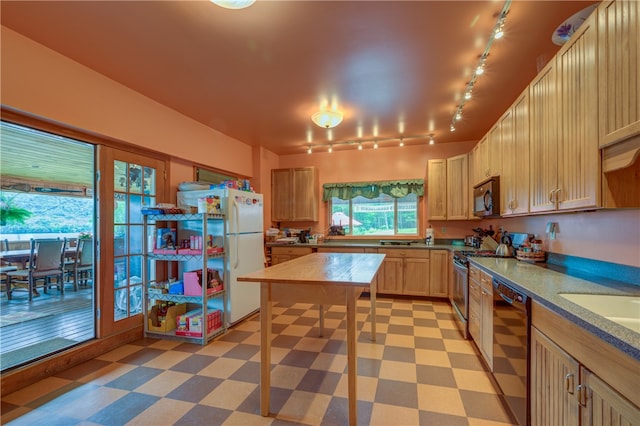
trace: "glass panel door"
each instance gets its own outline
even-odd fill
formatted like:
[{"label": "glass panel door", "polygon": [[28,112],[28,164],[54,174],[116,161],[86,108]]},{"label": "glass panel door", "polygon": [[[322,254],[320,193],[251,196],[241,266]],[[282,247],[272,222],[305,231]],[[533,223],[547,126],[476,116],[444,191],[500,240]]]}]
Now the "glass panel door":
[{"label": "glass panel door", "polygon": [[113,164],[114,176],[114,224],[113,230],[114,240],[114,320],[116,321],[142,313],[142,295],[143,229],[143,218],[141,212],[142,207],[156,205],[156,178],[157,172],[155,168],[118,160],[114,160]]},{"label": "glass panel door", "polygon": [[142,208],[165,201],[165,161],[150,157],[110,148],[102,147],[101,166],[103,171],[101,179],[106,196],[104,212],[111,216],[104,219],[104,241],[113,242],[102,247],[103,278],[106,282],[102,292],[103,299],[100,337],[141,325],[143,309],[142,273],[143,251],[143,221]]}]

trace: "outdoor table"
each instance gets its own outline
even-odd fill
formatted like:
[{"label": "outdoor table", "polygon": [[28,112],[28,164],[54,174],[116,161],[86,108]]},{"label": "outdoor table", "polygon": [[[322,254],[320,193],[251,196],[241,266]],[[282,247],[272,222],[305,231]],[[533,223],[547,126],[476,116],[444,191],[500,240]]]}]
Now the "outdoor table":
[{"label": "outdoor table", "polygon": [[[22,265],[21,269],[25,269],[30,258],[31,254],[31,249],[18,249],[16,250],[0,251],[0,261],[12,263],[19,263]],[[66,249],[65,248],[64,258],[71,258],[75,257],[76,253],[76,247],[71,247]]]},{"label": "outdoor table", "polygon": [[356,349],[356,302],[362,291],[369,288],[371,304],[371,335],[374,342],[376,333],[376,284],[374,280],[385,254],[345,253],[313,253],[308,255],[298,258],[238,277],[238,281],[260,282],[261,361],[260,390],[261,416],[268,416],[270,407],[271,332],[272,302],[297,303],[311,303],[320,305],[320,329],[321,335],[324,327],[323,305],[346,305],[347,323],[348,398],[349,412],[349,425],[357,425],[356,368],[357,364]]}]

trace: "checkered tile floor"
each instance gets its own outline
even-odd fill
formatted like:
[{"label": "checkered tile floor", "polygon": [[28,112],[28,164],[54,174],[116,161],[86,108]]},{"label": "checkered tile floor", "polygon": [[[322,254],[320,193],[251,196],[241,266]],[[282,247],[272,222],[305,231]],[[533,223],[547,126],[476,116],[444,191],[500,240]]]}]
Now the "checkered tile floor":
[{"label": "checkered tile floor", "polygon": [[[325,318],[325,337],[318,337],[318,313],[315,306],[299,303],[292,305],[274,304],[270,417],[261,417],[259,403],[259,317],[255,316],[233,328],[225,335],[205,346],[155,339],[142,339],[11,394],[2,396],[1,424],[94,425],[294,425],[343,425],[348,424],[345,307],[330,306]],[[378,298],[378,333],[376,342],[370,341],[369,300],[358,300],[358,423],[377,425],[511,425],[512,421],[495,390],[471,342],[462,340],[451,318],[451,308],[447,302]]]}]

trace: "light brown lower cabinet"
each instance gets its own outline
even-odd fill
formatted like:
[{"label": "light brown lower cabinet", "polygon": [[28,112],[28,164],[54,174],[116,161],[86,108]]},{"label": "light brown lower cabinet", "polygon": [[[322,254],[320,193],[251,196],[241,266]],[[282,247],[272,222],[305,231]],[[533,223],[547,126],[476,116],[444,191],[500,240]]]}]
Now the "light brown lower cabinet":
[{"label": "light brown lower cabinet", "polygon": [[640,410],[592,372],[582,365],[537,329],[532,326],[531,341],[531,425],[538,425],[640,425]]},{"label": "light brown lower cabinet", "polygon": [[449,257],[447,250],[429,250],[413,249],[409,250],[397,249],[378,249],[378,252],[386,255],[378,275],[378,293],[438,297],[448,297]]},{"label": "light brown lower cabinet", "polygon": [[632,358],[559,316],[533,302],[531,336],[530,387],[531,426],[552,425],[578,425],[582,426],[595,425],[640,425],[640,409],[637,404],[640,399],[638,388],[640,372],[640,362]]},{"label": "light brown lower cabinet", "polygon": [[275,247],[275,246],[271,248],[271,264],[274,265],[299,257],[312,253],[313,249],[310,247]]},{"label": "light brown lower cabinet", "polygon": [[446,250],[430,250],[429,271],[429,295],[432,297],[443,297],[445,298],[449,296],[450,267],[451,263],[450,256],[450,252]]},{"label": "light brown lower cabinet", "polygon": [[469,271],[469,315],[468,322],[469,332],[476,345],[480,351],[490,370],[493,370],[493,296],[492,277],[488,274],[471,264]]}]

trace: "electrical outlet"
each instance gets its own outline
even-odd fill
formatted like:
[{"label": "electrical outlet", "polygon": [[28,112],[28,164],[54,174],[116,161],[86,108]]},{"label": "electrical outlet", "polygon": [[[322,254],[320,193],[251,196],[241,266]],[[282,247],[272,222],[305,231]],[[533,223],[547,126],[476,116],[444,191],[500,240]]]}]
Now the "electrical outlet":
[{"label": "electrical outlet", "polygon": [[441,231],[444,235],[446,232],[446,227],[442,227],[441,230]]}]

